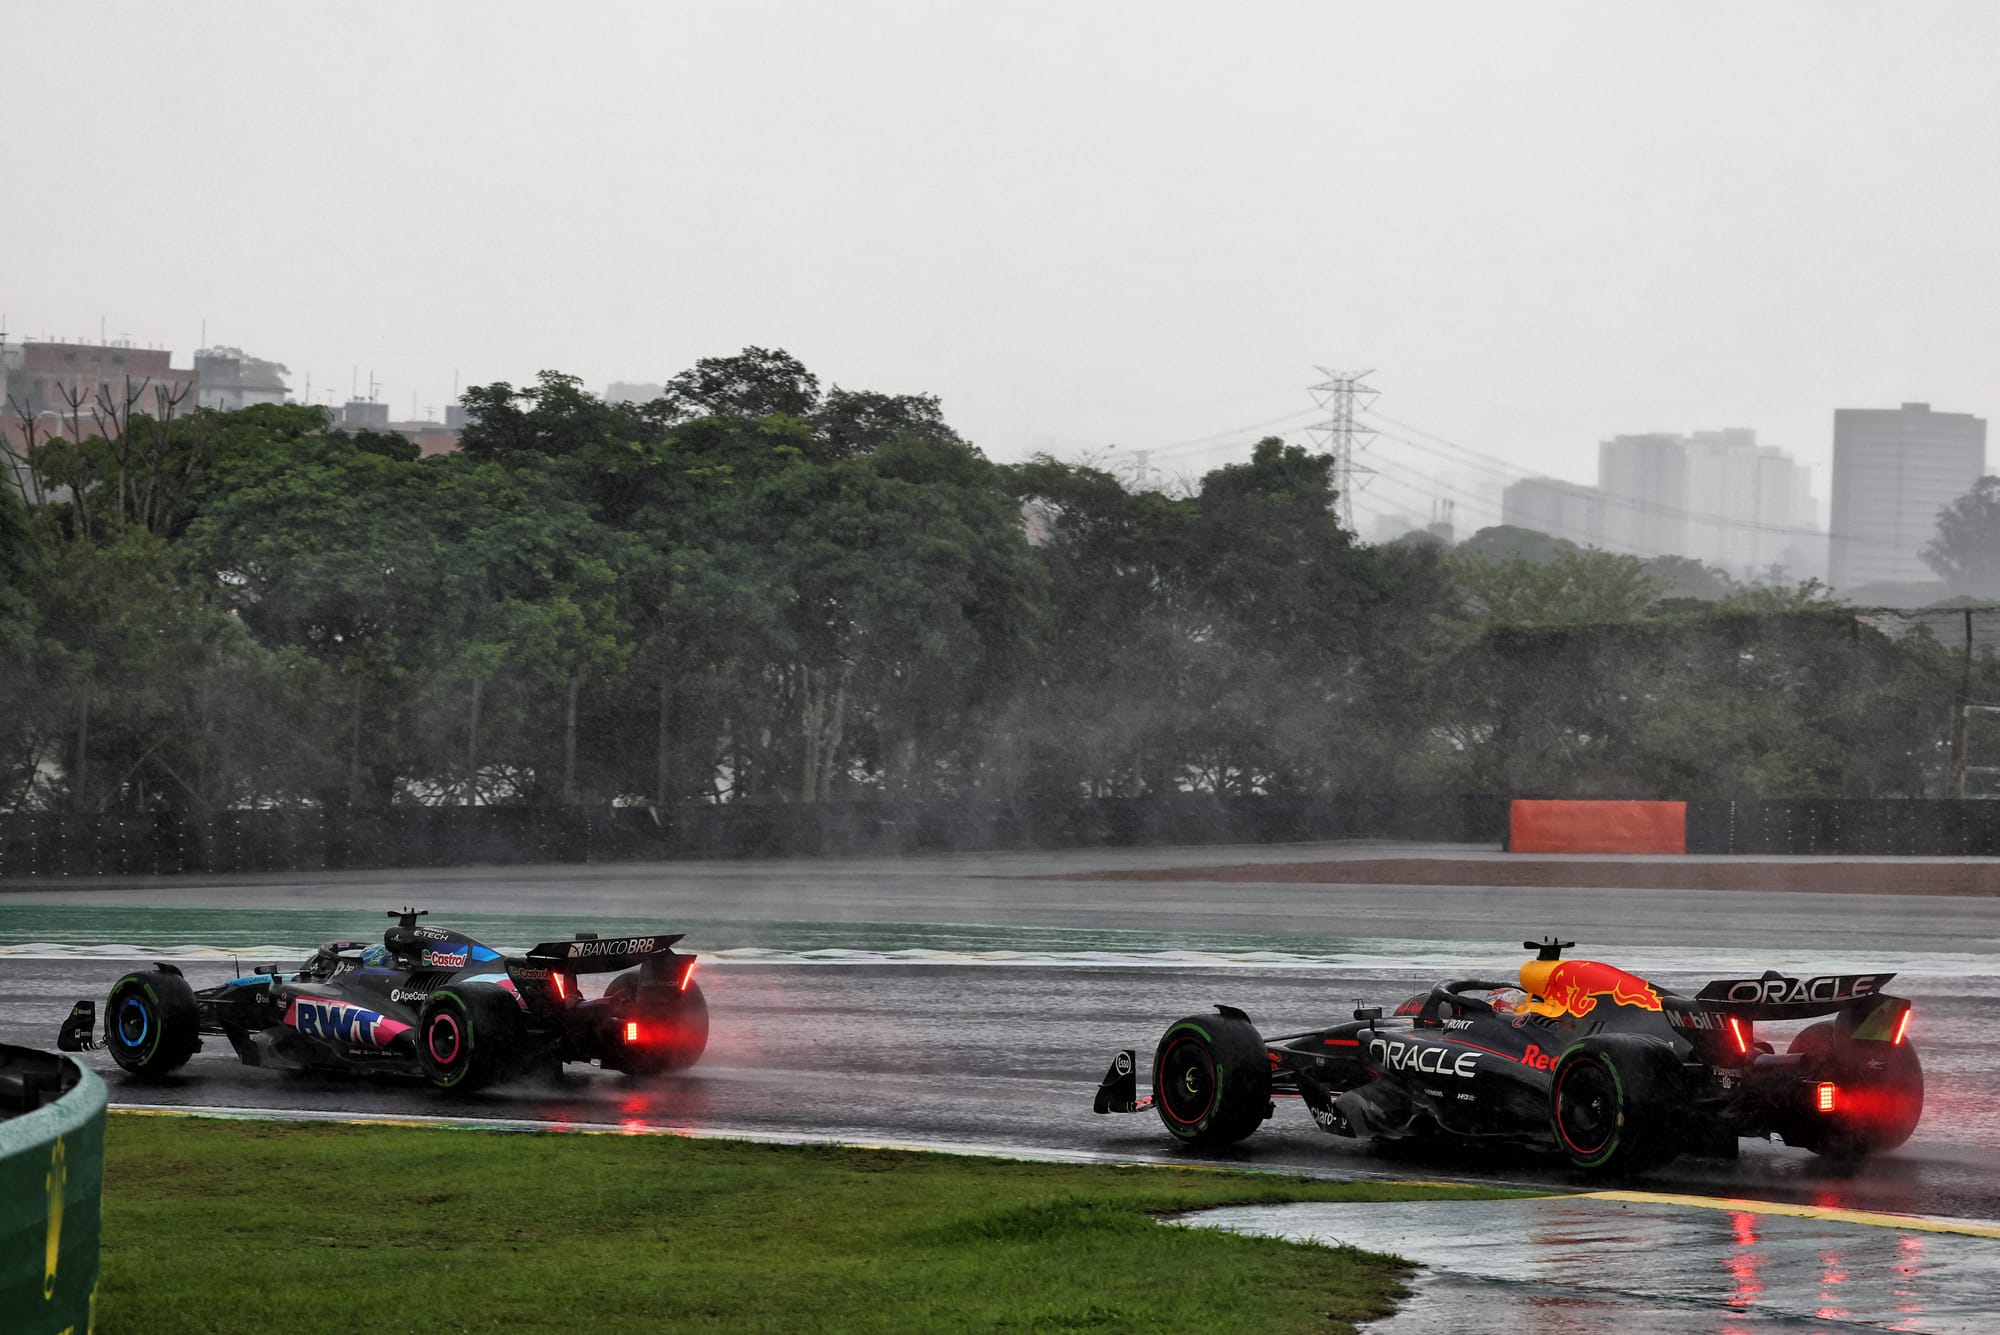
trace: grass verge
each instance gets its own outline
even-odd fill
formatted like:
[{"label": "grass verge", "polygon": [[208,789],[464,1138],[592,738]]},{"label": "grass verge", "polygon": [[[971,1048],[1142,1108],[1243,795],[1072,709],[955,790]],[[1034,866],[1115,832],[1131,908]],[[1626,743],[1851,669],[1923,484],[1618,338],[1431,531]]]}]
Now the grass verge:
[{"label": "grass verge", "polygon": [[1488,1197],[1505,1193],[1197,1170],[1059,1165],[916,1153],[637,1136],[515,1133],[112,1115],[108,1131],[98,1331],[155,1335],[226,1330],[418,1332],[637,1331],[1340,1331],[1390,1310],[1409,1268],[1391,1257],[1156,1224],[1153,1214],[1215,1205],[1286,1201]]}]

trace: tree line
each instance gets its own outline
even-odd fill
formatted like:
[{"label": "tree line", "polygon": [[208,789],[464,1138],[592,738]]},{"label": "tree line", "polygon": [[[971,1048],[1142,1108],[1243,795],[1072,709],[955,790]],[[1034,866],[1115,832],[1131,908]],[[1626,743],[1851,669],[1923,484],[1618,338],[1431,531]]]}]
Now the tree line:
[{"label": "tree line", "polygon": [[1277,439],[1170,492],[1143,488],[1088,462],[993,463],[949,426],[935,396],[826,388],[789,353],[752,347],[677,374],[651,404],[605,404],[564,373],[470,389],[460,451],[426,458],[398,435],[332,430],[322,409],[292,405],[107,417],[87,440],[30,437],[13,446],[0,519],[0,809],[198,813],[240,807],[422,803],[818,802],[878,797],[1007,801],[1199,791],[1247,795],[1452,792],[1635,797],[1941,795],[1952,785],[1960,697],[2000,698],[1992,655],[1861,618],[1814,583],[1739,585],[1693,562],[1610,556],[1519,530],[1488,529],[1454,548],[1425,535],[1366,545],[1338,523],[1333,458]]}]

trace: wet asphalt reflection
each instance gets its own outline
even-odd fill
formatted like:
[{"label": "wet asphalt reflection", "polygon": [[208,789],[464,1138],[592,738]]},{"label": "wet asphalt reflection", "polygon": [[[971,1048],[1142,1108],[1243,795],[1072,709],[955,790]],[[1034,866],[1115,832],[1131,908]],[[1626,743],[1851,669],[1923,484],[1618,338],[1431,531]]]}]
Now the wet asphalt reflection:
[{"label": "wet asphalt reflection", "polygon": [[1372,1335],[1476,1330],[1491,1335],[1561,1335],[1618,1328],[1664,1334],[1842,1328],[1979,1335],[1994,1329],[1994,1302],[2000,1283],[2000,1227],[1976,1233],[1777,1214],[1640,1201],[1557,1198],[1541,1200],[1362,1205],[1319,1203],[1223,1209],[1187,1216],[1180,1223],[1267,1236],[1393,1252],[1424,1264],[1413,1295],[1393,1318],[1369,1326]]}]

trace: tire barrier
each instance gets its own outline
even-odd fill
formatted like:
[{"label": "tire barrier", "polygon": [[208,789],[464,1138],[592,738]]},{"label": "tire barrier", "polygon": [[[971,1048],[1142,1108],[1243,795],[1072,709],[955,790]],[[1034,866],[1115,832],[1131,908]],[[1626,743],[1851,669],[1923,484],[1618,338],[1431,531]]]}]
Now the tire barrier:
[{"label": "tire barrier", "polygon": [[1648,801],[1615,801],[1515,800],[1511,805],[1507,850],[1519,853],[1635,853],[1675,854],[1687,852],[1687,804],[1683,802]]},{"label": "tire barrier", "polygon": [[87,1335],[92,1330],[98,1278],[106,1089],[101,1078],[66,1056],[0,1044],[0,1326],[19,1335]]}]

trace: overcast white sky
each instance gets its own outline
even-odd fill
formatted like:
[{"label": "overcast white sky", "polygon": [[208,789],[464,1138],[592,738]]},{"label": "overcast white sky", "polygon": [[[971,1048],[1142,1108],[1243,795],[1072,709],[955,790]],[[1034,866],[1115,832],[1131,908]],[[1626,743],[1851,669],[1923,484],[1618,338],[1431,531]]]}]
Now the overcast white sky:
[{"label": "overcast white sky", "polygon": [[788,348],[831,385],[940,395],[948,419],[993,458],[1149,455],[1156,471],[1191,475],[1243,456],[1260,433],[1307,441],[1315,365],[1368,369],[1395,432],[1367,452],[1381,468],[1361,511],[1458,498],[1461,531],[1497,520],[1473,503],[1525,472],[1594,482],[1596,441],[1613,433],[1741,426],[1823,468],[1834,408],[1916,401],[1993,418],[2000,407],[2000,6],[1984,3],[1193,4],[696,3],[125,4],[0,0],[7,43],[0,302],[10,338],[122,336],[188,357],[201,336],[285,363],[317,402],[375,374],[395,416],[448,403],[453,387],[569,370],[590,384],[654,379],[750,344]]}]

